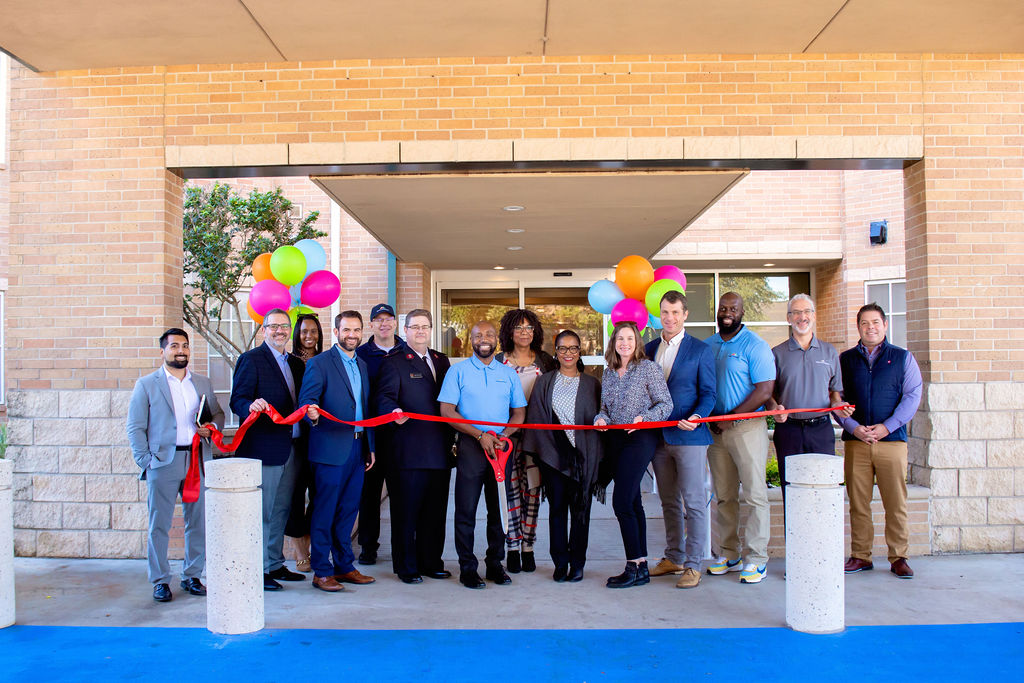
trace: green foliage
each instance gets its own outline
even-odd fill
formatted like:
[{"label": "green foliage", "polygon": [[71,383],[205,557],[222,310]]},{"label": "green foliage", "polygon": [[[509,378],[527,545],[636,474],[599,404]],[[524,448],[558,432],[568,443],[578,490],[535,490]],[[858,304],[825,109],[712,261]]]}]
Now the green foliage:
[{"label": "green foliage", "polygon": [[772,289],[768,282],[768,276],[737,276],[722,274],[720,282],[720,290],[723,294],[727,292],[735,292],[743,298],[745,313],[745,321],[755,321],[764,319],[766,308],[779,298],[779,293]]},{"label": "green foliage", "polygon": [[7,448],[9,444],[8,439],[8,427],[6,423],[4,424],[0,424],[0,459],[5,458]]},{"label": "green foliage", "polygon": [[239,325],[228,325],[225,307],[232,307],[236,320],[246,320],[248,316],[239,292],[251,275],[251,263],[260,254],[303,239],[314,239],[326,235],[314,227],[320,212],[313,211],[298,220],[290,214],[294,204],[284,196],[280,187],[266,193],[254,190],[244,197],[230,187],[216,182],[212,187],[186,186],[183,221],[184,319],[233,367],[238,356],[250,347],[255,335],[243,334]]},{"label": "green foliage", "polygon": [[766,480],[769,486],[776,488],[781,487],[781,480],[777,458],[773,456],[767,461],[766,470]]}]

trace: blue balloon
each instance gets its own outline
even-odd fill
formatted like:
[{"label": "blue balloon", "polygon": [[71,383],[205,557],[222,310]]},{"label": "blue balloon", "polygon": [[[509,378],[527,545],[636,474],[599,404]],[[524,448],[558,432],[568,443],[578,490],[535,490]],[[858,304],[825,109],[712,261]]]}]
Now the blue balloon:
[{"label": "blue balloon", "polygon": [[588,292],[588,301],[593,309],[598,312],[607,315],[611,313],[612,309],[617,303],[625,298],[625,296],[619,287],[614,283],[608,280],[599,280],[592,285]]},{"label": "blue balloon", "polygon": [[657,330],[663,329],[662,323],[659,317],[649,314],[649,320],[648,324],[652,329]]},{"label": "blue balloon", "polygon": [[289,290],[291,296],[292,302],[292,307],[297,306],[301,303],[301,293],[302,281],[290,287]]},{"label": "blue balloon", "polygon": [[322,246],[316,240],[310,239],[303,239],[293,245],[302,252],[306,259],[307,268],[305,275],[308,276],[309,274],[326,268],[326,254]]}]

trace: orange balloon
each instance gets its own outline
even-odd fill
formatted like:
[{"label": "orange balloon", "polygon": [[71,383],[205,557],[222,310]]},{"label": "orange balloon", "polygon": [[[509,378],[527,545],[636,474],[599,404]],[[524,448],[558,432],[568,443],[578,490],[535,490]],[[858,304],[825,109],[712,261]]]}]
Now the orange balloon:
[{"label": "orange balloon", "polygon": [[654,269],[647,259],[637,255],[631,255],[621,259],[616,268],[615,283],[627,297],[643,301],[647,290],[654,281]]},{"label": "orange balloon", "polygon": [[264,316],[258,314],[253,308],[251,304],[247,300],[247,311],[251,319],[259,325],[263,324]]},{"label": "orange balloon", "polygon": [[273,278],[270,266],[272,253],[262,253],[254,259],[252,266],[252,274],[256,282],[268,279]]}]

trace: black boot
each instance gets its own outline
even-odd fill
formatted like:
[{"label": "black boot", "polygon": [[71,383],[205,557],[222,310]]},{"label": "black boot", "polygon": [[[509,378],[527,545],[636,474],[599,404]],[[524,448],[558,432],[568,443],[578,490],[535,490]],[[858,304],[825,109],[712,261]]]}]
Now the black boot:
[{"label": "black boot", "polygon": [[650,583],[650,575],[647,560],[639,562],[636,580],[634,585],[644,585]]},{"label": "black boot", "polygon": [[509,550],[507,554],[507,562],[506,564],[508,572],[513,573],[520,573],[522,570],[521,558],[519,550]]},{"label": "black boot", "polygon": [[610,588],[622,588],[631,587],[637,584],[638,572],[639,568],[637,563],[631,562],[627,562],[624,570],[621,574],[608,579],[606,585]]},{"label": "black boot", "polygon": [[536,565],[535,556],[533,551],[522,551],[522,571],[528,573],[536,571]]}]

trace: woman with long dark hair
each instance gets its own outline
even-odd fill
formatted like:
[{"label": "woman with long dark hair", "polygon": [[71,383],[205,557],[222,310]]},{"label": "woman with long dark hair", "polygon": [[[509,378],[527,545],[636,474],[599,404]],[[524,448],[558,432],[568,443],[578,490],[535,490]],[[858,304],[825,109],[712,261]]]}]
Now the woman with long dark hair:
[{"label": "woman with long dark hair", "polygon": [[[550,553],[555,566],[553,578],[556,582],[576,582],[582,580],[588,542],[592,498],[597,488],[598,468],[603,452],[601,435],[592,430],[526,430],[523,448],[528,453],[532,453],[540,471],[549,506]],[[585,374],[581,357],[581,339],[575,331],[565,329],[555,337],[555,350],[559,367],[542,375],[534,385],[527,411],[527,422],[535,424],[592,425],[600,409],[600,385],[596,378]]]},{"label": "woman with long dark hair", "polygon": [[[533,548],[536,539],[536,523],[539,510],[541,478],[533,458],[522,452],[522,430],[512,437],[515,446],[514,465],[507,487],[509,507],[509,528],[506,539],[508,571],[514,573],[521,571],[532,572],[537,568]],[[558,363],[542,349],[544,338],[541,322],[534,312],[524,309],[512,309],[504,315],[499,326],[499,342],[501,350],[494,359],[513,368],[520,380],[524,394],[528,401],[535,383],[542,374],[556,368]]]},{"label": "woman with long dark hair", "polygon": [[[605,356],[607,364],[602,381],[601,410],[594,420],[594,425],[624,424],[666,420],[673,406],[662,368],[646,358],[638,329],[634,322],[620,322],[614,327]],[[622,588],[649,583],[650,579],[647,561],[646,520],[641,497],[640,484],[654,456],[660,433],[652,429],[609,430],[606,446],[608,456],[614,459],[613,509],[618,520],[627,560],[624,572],[607,580],[607,587]]]},{"label": "woman with long dark hair", "polygon": [[[297,571],[307,573],[311,571],[310,560],[310,542],[311,502],[313,498],[313,478],[306,455],[306,448],[308,440],[308,427],[303,420],[300,424],[300,438],[296,446],[298,473],[293,493],[291,509],[285,528],[285,535],[290,538],[295,556]],[[305,362],[323,351],[323,338],[322,329],[317,316],[312,314],[303,314],[298,316],[293,331],[292,354]],[[310,493],[307,504],[307,489]]]}]

